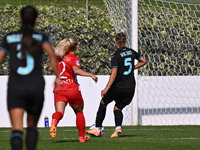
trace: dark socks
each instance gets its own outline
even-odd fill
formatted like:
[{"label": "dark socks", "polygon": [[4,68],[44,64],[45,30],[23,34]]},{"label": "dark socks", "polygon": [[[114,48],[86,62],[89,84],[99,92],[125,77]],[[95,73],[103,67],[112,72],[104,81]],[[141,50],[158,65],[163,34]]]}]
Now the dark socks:
[{"label": "dark socks", "polygon": [[107,105],[100,103],[99,108],[97,112],[96,119],[96,127],[102,127],[102,123],[105,117]]},{"label": "dark socks", "polygon": [[38,139],[38,132],[37,127],[29,127],[27,128],[26,143],[26,150],[36,150],[36,147]]},{"label": "dark socks", "polygon": [[10,138],[11,146],[12,150],[22,150],[23,145],[23,141],[22,136],[23,135],[21,131],[15,130],[16,131],[12,131],[11,140]]},{"label": "dark socks", "polygon": [[118,126],[122,126],[123,116],[123,114],[121,110],[114,110],[115,122],[116,128]]}]

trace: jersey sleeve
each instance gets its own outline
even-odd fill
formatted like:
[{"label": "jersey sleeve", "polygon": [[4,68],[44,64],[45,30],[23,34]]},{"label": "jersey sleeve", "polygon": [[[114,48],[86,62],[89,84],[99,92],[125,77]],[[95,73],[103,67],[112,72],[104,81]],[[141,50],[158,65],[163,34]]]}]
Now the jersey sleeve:
[{"label": "jersey sleeve", "polygon": [[50,37],[48,35],[44,34],[43,35],[42,45],[46,43],[50,43],[51,45],[52,41]]},{"label": "jersey sleeve", "polygon": [[141,54],[135,51],[134,50],[135,55],[135,59],[139,60],[142,56]]},{"label": "jersey sleeve", "polygon": [[8,49],[9,50],[7,41],[6,37],[4,37],[1,44],[0,49],[1,50],[7,53],[8,53]]},{"label": "jersey sleeve", "polygon": [[118,68],[118,62],[117,55],[116,54],[112,56],[111,61],[111,68]]},{"label": "jersey sleeve", "polygon": [[76,57],[72,59],[72,67],[75,66],[80,67],[78,68],[82,68],[80,66],[80,59],[77,57]]}]

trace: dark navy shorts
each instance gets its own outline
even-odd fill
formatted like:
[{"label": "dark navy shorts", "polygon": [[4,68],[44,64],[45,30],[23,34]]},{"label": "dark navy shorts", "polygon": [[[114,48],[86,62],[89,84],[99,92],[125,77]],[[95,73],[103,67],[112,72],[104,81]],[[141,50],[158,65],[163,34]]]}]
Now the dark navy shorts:
[{"label": "dark navy shorts", "polygon": [[13,108],[24,108],[27,112],[27,113],[35,115],[39,115],[41,112],[43,107],[44,97],[44,85],[42,84],[37,85],[39,86],[32,86],[14,85],[13,83],[13,86],[9,85],[8,87],[7,94],[7,106],[8,110],[12,109]]},{"label": "dark navy shorts", "polygon": [[106,105],[107,104],[108,104],[114,100],[116,104],[115,105],[117,108],[122,110],[125,106],[130,104],[133,98],[135,90],[135,88],[131,89],[117,88],[110,88],[106,94],[105,94],[103,98],[102,98]]}]

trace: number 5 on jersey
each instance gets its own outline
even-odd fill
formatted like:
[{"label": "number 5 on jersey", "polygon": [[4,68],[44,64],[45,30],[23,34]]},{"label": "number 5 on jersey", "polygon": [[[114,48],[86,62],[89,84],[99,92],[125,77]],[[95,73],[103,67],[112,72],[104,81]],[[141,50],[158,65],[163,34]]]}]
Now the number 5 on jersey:
[{"label": "number 5 on jersey", "polygon": [[126,72],[125,70],[123,74],[125,75],[129,75],[132,69],[132,62],[131,64],[132,59],[129,57],[130,58],[125,58],[124,63],[124,65],[129,67],[127,71]]}]

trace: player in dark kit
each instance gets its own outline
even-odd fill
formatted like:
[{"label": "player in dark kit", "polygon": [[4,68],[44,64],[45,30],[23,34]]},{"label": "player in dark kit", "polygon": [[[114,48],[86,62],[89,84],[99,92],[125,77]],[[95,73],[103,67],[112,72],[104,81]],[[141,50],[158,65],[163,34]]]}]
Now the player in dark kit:
[{"label": "player in dark kit", "polygon": [[38,21],[38,14],[35,8],[31,6],[27,6],[23,8],[22,7],[20,21],[22,24],[20,30],[6,35],[3,40],[0,49],[0,64],[4,56],[9,53],[10,58],[9,62],[10,66],[10,72],[8,84],[7,97],[7,105],[9,113],[12,126],[12,132],[10,140],[11,144],[12,150],[22,150],[23,146],[23,117],[25,110],[27,113],[27,122],[26,145],[26,150],[35,150],[36,148],[38,136],[37,125],[41,112],[43,106],[44,96],[44,87],[45,85],[41,66],[43,50],[48,54],[51,64],[54,69],[54,72],[56,76],[55,84],[58,86],[57,91],[59,90],[60,81],[58,69],[57,64],[57,59],[52,49],[50,39],[47,35],[36,32],[34,30],[35,25]]},{"label": "player in dark kit", "polygon": [[[101,100],[98,111],[97,110],[96,118],[95,127],[91,128],[85,132],[94,136],[101,136],[102,134],[101,130],[103,121],[105,117],[107,105],[114,100],[115,100],[114,112],[116,129],[115,128],[115,132],[111,135],[111,138],[118,137],[118,134],[122,132],[121,125],[122,127],[123,116],[122,109],[131,102],[134,95],[135,90],[135,86],[134,69],[137,69],[141,67],[146,64],[146,61],[144,57],[140,54],[133,50],[129,48],[125,47],[126,43],[126,35],[123,33],[117,33],[115,39],[115,43],[118,50],[112,57],[111,62],[112,72],[108,82],[104,90],[101,91],[102,100]],[[134,65],[135,59],[139,61],[136,65]]]}]

